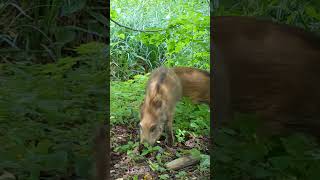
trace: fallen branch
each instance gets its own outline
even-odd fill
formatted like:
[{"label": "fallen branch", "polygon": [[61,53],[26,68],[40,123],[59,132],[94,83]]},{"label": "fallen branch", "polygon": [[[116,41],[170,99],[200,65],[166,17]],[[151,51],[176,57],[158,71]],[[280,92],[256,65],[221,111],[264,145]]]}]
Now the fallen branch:
[{"label": "fallen branch", "polygon": [[181,169],[188,166],[194,165],[200,162],[200,156],[194,156],[191,155],[187,156],[181,157],[170,162],[169,162],[165,165],[168,169],[175,170]]}]

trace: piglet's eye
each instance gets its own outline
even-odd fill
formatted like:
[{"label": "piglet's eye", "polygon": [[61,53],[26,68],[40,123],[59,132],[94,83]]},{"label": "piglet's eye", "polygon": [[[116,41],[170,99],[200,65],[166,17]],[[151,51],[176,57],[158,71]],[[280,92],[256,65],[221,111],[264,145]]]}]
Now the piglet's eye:
[{"label": "piglet's eye", "polygon": [[154,132],[156,128],[156,126],[152,126],[150,129],[150,132]]}]

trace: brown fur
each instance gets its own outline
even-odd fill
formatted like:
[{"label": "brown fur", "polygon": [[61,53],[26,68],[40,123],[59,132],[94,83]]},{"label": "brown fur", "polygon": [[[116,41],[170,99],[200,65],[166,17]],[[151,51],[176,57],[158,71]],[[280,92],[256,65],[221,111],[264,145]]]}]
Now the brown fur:
[{"label": "brown fur", "polygon": [[182,89],[182,95],[185,97],[189,97],[193,102],[194,103],[205,103],[209,105],[210,105],[210,73],[206,71],[200,69],[188,67],[174,67],[173,70],[181,81]]},{"label": "brown fur", "polygon": [[[176,67],[172,68],[161,68],[154,70],[151,76],[147,86],[147,93],[146,98],[150,105],[147,107],[145,99],[140,108],[141,110],[141,121],[140,126],[145,128],[141,128],[141,142],[145,141],[152,144],[158,139],[162,132],[167,127],[168,144],[172,146],[173,140],[172,124],[175,105],[179,99],[183,96],[188,97],[195,103],[203,103],[210,104],[210,73],[206,71],[194,68],[188,67]],[[158,99],[163,100],[167,102],[167,107],[160,107],[156,96],[158,96]],[[153,133],[156,135],[151,135],[150,130],[154,126],[158,126],[157,130]],[[161,119],[162,113],[165,117],[169,117],[168,120],[164,119]],[[162,126],[164,120],[167,125],[166,127]],[[167,91],[162,91],[160,87],[167,89]]]},{"label": "brown fur", "polygon": [[175,109],[176,103],[181,99],[182,90],[180,81],[176,75],[171,69],[160,67],[153,71],[147,84],[146,95],[144,101],[140,107],[141,114],[140,129],[140,142],[146,142],[152,145],[159,139],[164,129],[168,130],[167,131],[167,135],[168,145],[172,146],[174,138],[172,127],[173,117]]},{"label": "brown fur", "polygon": [[312,33],[306,32],[299,28],[274,23],[270,21],[258,20],[254,18],[246,17],[213,17],[213,24],[214,31],[212,36],[214,45],[215,61],[214,83],[215,91],[214,95],[215,103],[215,120],[219,123],[229,120],[233,112],[256,112],[264,121],[264,126],[261,130],[267,132],[267,134],[280,134],[299,131],[309,133],[320,137],[320,38],[316,37]]}]

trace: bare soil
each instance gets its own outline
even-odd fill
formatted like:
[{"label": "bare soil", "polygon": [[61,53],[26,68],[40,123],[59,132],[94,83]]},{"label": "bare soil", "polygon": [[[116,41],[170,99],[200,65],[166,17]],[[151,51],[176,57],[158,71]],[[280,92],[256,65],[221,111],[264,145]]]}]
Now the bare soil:
[{"label": "bare soil", "polygon": [[[126,153],[115,152],[114,149],[119,146],[126,144],[130,141],[134,142],[139,141],[138,131],[129,127],[125,126],[115,126],[111,128],[111,164],[110,173],[112,179],[133,179],[133,177],[137,175],[139,179],[159,179],[160,174],[158,172],[154,172],[149,166],[148,162],[144,160],[138,162],[133,160],[128,157]],[[189,136],[185,142],[186,143],[176,143],[175,146],[170,148],[165,145],[165,139],[161,141],[159,146],[163,147],[165,156],[163,154],[161,161],[165,163],[169,162],[177,158],[175,154],[176,154],[177,150],[185,149],[185,150],[189,149],[196,148],[202,152],[202,153],[209,154],[208,150],[209,144],[209,139],[205,137],[195,137]],[[208,179],[210,173],[205,173],[201,172],[197,166],[190,166],[192,167],[187,167],[178,171],[167,170],[164,174],[167,174],[171,177],[168,179],[177,179],[175,176],[181,171],[186,171],[188,179]],[[155,153],[146,155],[147,159],[156,162]]]}]

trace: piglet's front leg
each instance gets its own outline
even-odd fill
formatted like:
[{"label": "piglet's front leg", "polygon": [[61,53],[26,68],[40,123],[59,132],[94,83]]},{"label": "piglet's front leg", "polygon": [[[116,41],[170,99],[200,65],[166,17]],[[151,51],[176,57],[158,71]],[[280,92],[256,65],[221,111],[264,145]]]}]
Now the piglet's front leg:
[{"label": "piglet's front leg", "polygon": [[167,134],[167,143],[169,147],[172,147],[174,142],[174,137],[172,124],[173,120],[172,117],[174,116],[170,115],[168,116],[167,127],[167,132],[166,130]]}]

